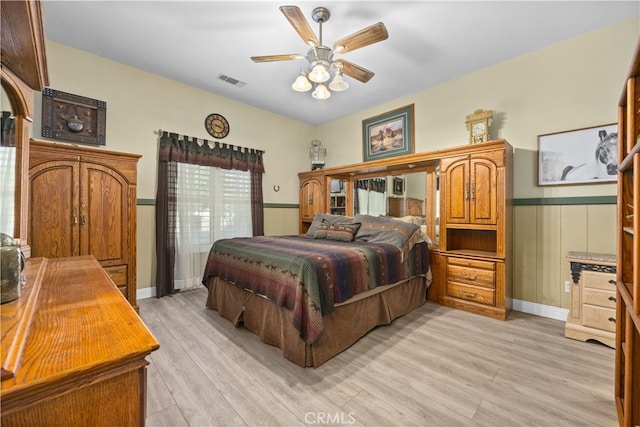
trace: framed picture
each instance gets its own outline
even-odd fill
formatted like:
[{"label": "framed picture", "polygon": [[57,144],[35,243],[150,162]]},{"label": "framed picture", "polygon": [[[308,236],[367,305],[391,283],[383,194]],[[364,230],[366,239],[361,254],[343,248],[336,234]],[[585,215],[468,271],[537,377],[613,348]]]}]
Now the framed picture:
[{"label": "framed picture", "polygon": [[44,88],[42,92],[42,126],[41,135],[45,137],[85,144],[105,146],[106,142],[106,102],[48,88]]},{"label": "framed picture", "polygon": [[617,155],[618,132],[617,123],[543,135],[538,135],[538,186],[584,184],[615,182],[617,178]]},{"label": "framed picture", "polygon": [[368,161],[414,153],[414,105],[412,104],[386,113],[363,120],[363,160]]},{"label": "framed picture", "polygon": [[399,177],[394,177],[393,180],[393,194],[396,195],[403,195],[404,191],[404,179]]}]

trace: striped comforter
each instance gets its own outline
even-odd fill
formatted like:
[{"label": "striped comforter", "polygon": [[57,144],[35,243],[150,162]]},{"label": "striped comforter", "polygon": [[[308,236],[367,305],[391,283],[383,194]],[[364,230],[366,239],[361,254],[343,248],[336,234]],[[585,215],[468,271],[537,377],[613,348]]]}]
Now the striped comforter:
[{"label": "striped comforter", "polygon": [[356,241],[344,242],[314,238],[304,235],[290,236],[223,239],[215,242],[210,251],[203,278],[203,284],[207,286],[211,277],[217,277],[266,297],[278,305],[293,310],[293,325],[300,333],[300,337],[308,344],[315,342],[323,332],[322,316],[331,313],[335,304],[345,301],[357,293],[382,285],[394,283],[413,276],[426,273],[428,269],[428,245],[421,243],[416,245],[403,262],[401,252],[395,245]]}]

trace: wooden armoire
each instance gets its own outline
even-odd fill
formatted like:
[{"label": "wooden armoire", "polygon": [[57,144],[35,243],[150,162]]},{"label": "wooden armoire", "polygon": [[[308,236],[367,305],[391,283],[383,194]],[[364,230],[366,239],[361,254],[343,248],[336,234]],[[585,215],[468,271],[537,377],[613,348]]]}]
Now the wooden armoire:
[{"label": "wooden armoire", "polygon": [[31,140],[29,159],[29,182],[30,188],[29,213],[29,241],[33,257],[57,258],[84,255],[94,255],[126,298],[137,311],[136,294],[136,211],[137,165],[140,155]]}]

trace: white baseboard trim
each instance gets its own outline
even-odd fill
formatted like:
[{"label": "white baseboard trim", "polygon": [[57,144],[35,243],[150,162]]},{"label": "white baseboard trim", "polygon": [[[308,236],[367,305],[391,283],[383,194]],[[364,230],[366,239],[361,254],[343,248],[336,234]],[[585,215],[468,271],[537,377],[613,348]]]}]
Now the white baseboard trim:
[{"label": "white baseboard trim", "polygon": [[562,321],[566,321],[569,311],[568,309],[551,306],[525,301],[514,299],[512,301],[512,306],[513,310]]},{"label": "white baseboard trim", "polygon": [[137,289],[137,294],[136,296],[137,300],[145,299],[155,297],[156,295],[156,291],[155,286],[145,288]]}]

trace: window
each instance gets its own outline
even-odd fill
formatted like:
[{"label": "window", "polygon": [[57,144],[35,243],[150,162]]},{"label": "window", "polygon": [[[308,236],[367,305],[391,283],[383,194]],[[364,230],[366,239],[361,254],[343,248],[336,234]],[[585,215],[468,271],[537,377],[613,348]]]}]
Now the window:
[{"label": "window", "polygon": [[208,252],[213,242],[222,238],[241,237],[250,237],[252,233],[250,184],[250,172],[246,171],[230,170],[182,163],[178,163],[177,204],[177,215],[176,234],[179,247],[184,243],[200,246],[200,252]]}]

